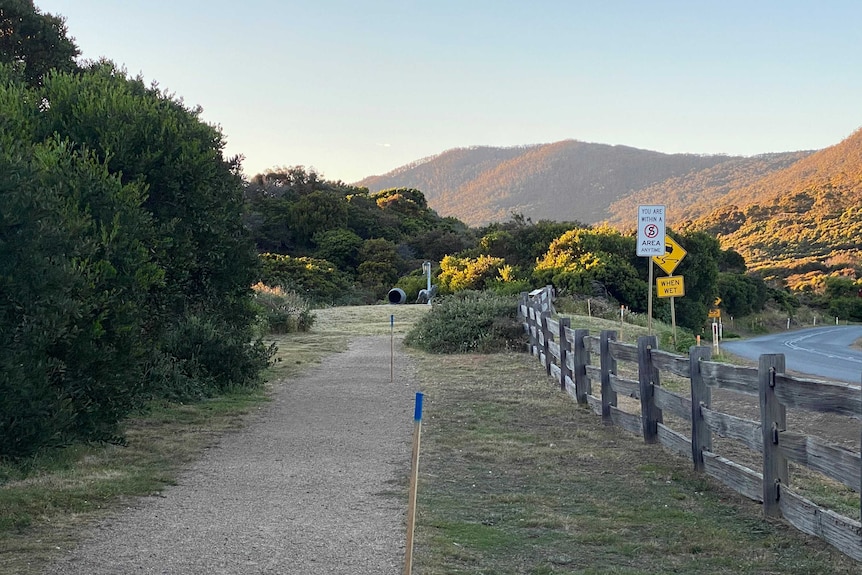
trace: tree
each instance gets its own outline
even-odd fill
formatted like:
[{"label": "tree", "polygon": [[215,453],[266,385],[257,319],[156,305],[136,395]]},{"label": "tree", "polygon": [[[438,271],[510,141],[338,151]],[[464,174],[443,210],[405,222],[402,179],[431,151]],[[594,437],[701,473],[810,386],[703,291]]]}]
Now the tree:
[{"label": "tree", "polygon": [[552,241],[546,253],[537,263],[534,273],[535,283],[549,283],[569,292],[593,295],[606,295],[639,311],[645,311],[647,303],[647,285],[637,264],[635,238],[623,235],[607,226],[594,229],[580,228],[571,230]]},{"label": "tree", "polygon": [[359,262],[359,251],[363,244],[363,239],[349,229],[339,228],[320,232],[314,236],[314,242],[317,246],[315,253],[315,257],[332,262],[340,269],[347,272],[354,273]]},{"label": "tree", "polygon": [[41,12],[35,7],[32,0],[4,0],[0,6],[0,62],[22,67],[25,80],[32,86],[41,85],[49,71],[70,72],[79,70],[75,60],[80,53],[73,40],[68,37],[64,18]]},{"label": "tree", "polygon": [[680,235],[670,232],[672,236],[688,253],[674,273],[685,277],[685,297],[675,299],[677,321],[681,325],[693,330],[700,330],[708,318],[708,312],[718,294],[718,264],[721,252],[720,245],[716,238],[704,232],[696,231]]},{"label": "tree", "polygon": [[577,222],[556,222],[544,220],[534,223],[520,214],[513,214],[511,220],[502,224],[492,224],[481,230],[482,237],[479,242],[479,246],[482,253],[496,257],[504,258],[512,266],[531,267],[535,265],[537,259],[547,252],[551,242],[569,230],[587,227]]},{"label": "tree", "polygon": [[729,315],[739,317],[760,311],[764,308],[769,298],[769,291],[767,285],[762,279],[735,273],[720,272],[717,279],[718,296],[721,300],[721,305]]},{"label": "tree", "polygon": [[385,239],[376,238],[364,241],[359,254],[360,263],[357,269],[358,279],[363,286],[371,290],[376,298],[381,299],[395,283],[398,278],[398,265],[399,261],[395,244]]}]

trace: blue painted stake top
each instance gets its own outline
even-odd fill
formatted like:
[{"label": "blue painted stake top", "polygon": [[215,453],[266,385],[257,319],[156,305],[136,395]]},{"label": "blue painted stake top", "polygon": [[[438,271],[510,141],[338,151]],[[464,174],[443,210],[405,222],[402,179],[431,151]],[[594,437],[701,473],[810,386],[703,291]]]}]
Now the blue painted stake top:
[{"label": "blue painted stake top", "polygon": [[421,421],[422,417],[423,400],[424,396],[420,391],[416,393],[415,403],[414,420],[417,422]]},{"label": "blue painted stake top", "polygon": [[391,327],[394,327],[394,315],[391,315],[390,318],[390,323]]}]

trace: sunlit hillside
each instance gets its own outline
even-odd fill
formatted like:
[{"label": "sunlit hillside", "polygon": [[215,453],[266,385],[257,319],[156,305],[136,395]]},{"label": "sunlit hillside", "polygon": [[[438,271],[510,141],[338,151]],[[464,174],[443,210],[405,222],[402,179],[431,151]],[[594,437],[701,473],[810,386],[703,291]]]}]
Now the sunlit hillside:
[{"label": "sunlit hillside", "polygon": [[415,162],[384,175],[367,178],[356,184],[374,191],[396,187],[413,187],[423,191],[431,207],[444,216],[453,216],[471,225],[507,220],[513,212],[535,220],[575,220],[593,224],[608,218],[608,206],[643,188],[693,172],[709,169],[735,159],[727,156],[706,156],[691,154],[667,154],[624,146],[614,146],[567,140],[556,143],[509,148],[476,147],[451,150],[436,156]]},{"label": "sunlit hillside", "polygon": [[851,274],[862,265],[862,129],[839,144],[813,154],[785,169],[727,194],[725,205],[683,226],[715,233],[725,248],[731,247],[741,253],[753,268],[760,269],[767,275],[786,276],[791,287],[801,287],[824,273]]}]

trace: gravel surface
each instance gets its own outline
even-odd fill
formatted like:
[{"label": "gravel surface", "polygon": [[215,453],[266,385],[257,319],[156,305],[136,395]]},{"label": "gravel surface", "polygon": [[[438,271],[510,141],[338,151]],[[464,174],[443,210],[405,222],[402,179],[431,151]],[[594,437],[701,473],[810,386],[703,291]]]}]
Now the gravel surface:
[{"label": "gravel surface", "polygon": [[330,356],[301,378],[280,385],[273,401],[240,432],[227,435],[161,495],[142,499],[95,528],[86,541],[46,572],[52,574],[74,575],[125,574],[396,574],[403,569],[407,480],[409,476],[415,378],[408,356],[398,353],[395,383],[390,383],[390,341],[388,336],[356,338],[345,352]]}]

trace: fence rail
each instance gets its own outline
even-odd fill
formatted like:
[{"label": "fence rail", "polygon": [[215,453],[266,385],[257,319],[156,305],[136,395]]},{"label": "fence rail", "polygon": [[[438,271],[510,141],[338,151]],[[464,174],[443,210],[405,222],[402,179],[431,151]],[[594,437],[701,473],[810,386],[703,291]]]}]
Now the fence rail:
[{"label": "fence rail", "polygon": [[[553,306],[553,292],[551,286],[521,296],[519,310],[529,341],[529,352],[537,357],[562,390],[589,407],[608,424],[616,425],[692,460],[695,469],[701,471],[748,498],[762,503],[765,516],[782,518],[801,531],[819,537],[857,561],[862,561],[862,523],[806,499],[790,488],[789,461],[805,467],[862,494],[862,455],[817,437],[787,431],[787,408],[840,415],[862,420],[862,390],[859,386],[800,378],[785,373],[784,354],[761,355],[758,368],[742,367],[711,361],[710,347],[692,347],[687,357],[659,350],[655,336],[639,337],[637,346],[616,341],[616,332],[607,330],[596,336],[583,329],[572,329],[568,318],[556,316]],[[752,421],[712,408],[711,390],[720,389],[758,398],[761,420]],[[713,451],[713,436],[734,440],[759,455],[763,463],[759,472]],[[662,372],[689,380],[690,396],[676,393],[660,385]],[[663,420],[666,413],[692,424],[689,436],[668,427]],[[618,396],[630,397],[639,401],[640,414],[618,408]],[[619,376],[618,364],[636,364],[637,380]],[[593,395],[593,382],[600,393]],[[592,363],[595,354],[598,365]]]}]

